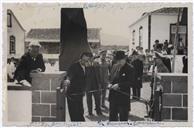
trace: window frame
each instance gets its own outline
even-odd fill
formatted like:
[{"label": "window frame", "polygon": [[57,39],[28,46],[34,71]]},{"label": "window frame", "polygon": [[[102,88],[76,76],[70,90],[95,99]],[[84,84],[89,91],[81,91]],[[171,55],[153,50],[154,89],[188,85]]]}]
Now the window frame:
[{"label": "window frame", "polygon": [[139,28],[139,46],[142,47],[143,43],[143,27],[141,25]]},{"label": "window frame", "polygon": [[135,45],[135,30],[133,30],[132,33],[132,44]]},{"label": "window frame", "polygon": [[7,12],[7,27],[12,27],[12,16],[10,12]]},{"label": "window frame", "polygon": [[9,44],[10,48],[9,53],[12,54],[16,54],[16,40],[15,36],[11,35],[9,38]]}]

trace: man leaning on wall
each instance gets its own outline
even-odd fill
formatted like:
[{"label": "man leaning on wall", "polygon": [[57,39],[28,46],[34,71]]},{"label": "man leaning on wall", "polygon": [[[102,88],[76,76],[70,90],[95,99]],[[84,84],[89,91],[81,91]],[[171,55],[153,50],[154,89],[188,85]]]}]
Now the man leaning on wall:
[{"label": "man leaning on wall", "polygon": [[14,74],[14,79],[16,83],[20,83],[27,86],[31,86],[31,84],[30,84],[32,80],[31,76],[30,78],[30,73],[35,72],[43,72],[45,71],[45,67],[42,54],[40,53],[40,49],[41,45],[37,42],[32,42],[29,44],[29,48],[28,52],[25,53],[21,58]]}]

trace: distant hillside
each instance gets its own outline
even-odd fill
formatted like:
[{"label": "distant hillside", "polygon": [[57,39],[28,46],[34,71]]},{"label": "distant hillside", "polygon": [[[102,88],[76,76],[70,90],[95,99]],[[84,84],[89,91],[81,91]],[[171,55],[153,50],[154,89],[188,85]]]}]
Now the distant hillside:
[{"label": "distant hillside", "polygon": [[129,46],[115,45],[101,45],[100,49],[103,50],[128,50]]},{"label": "distant hillside", "polygon": [[108,34],[106,33],[101,33],[101,44],[104,45],[114,45],[125,46],[129,44],[129,39],[121,36]]}]

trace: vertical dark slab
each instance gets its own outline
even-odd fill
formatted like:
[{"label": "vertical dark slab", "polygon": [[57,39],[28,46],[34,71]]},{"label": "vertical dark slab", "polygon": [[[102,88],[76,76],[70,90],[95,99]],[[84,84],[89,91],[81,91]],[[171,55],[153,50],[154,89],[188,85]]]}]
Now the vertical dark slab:
[{"label": "vertical dark slab", "polygon": [[[61,20],[60,39],[60,50],[59,63],[59,67],[60,71],[67,71],[67,70],[71,64],[79,60],[80,56],[81,53],[86,52],[90,52],[90,48],[88,44],[87,37],[87,25],[85,20],[84,13],[82,8],[62,8],[61,11]],[[64,94],[60,92],[60,89],[57,89],[56,98],[57,103],[56,104],[56,121],[65,121],[65,116],[66,112],[65,103],[66,103]]]},{"label": "vertical dark slab", "polygon": [[87,25],[85,20],[84,13],[82,8],[62,8],[61,11],[61,21],[60,40],[60,47],[59,66],[60,70],[63,71],[67,70],[70,65],[78,60],[79,60],[80,54],[83,52],[90,51],[90,48],[87,41]]}]

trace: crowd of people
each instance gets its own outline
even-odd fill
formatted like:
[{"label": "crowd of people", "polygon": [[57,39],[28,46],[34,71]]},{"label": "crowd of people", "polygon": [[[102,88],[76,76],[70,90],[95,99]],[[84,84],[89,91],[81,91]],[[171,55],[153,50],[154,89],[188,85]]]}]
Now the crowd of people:
[{"label": "crowd of people", "polygon": [[[99,54],[94,54],[90,52],[83,52],[81,55],[79,60],[71,65],[67,71],[67,75],[64,80],[63,83],[65,89],[60,89],[66,91],[65,94],[66,94],[69,113],[71,121],[85,121],[84,112],[83,101],[83,97],[86,96],[86,100],[88,111],[88,116],[94,116],[93,111],[95,110],[97,116],[103,115],[102,108],[109,109],[109,121],[128,121],[128,115],[131,110],[130,99],[140,100],[141,96],[142,81],[144,72],[148,72],[153,70],[153,68],[157,67],[158,72],[171,72],[171,64],[170,59],[164,56],[162,52],[161,45],[156,40],[153,51],[145,50],[145,55],[143,52],[143,48],[138,46],[132,53],[131,55],[124,51],[120,50],[109,53],[105,50],[99,52]],[[9,75],[15,82],[30,85],[31,83],[30,72],[44,72],[46,69],[42,54],[39,51],[40,45],[36,42],[32,42],[29,47],[29,51],[22,56],[16,68],[14,73]],[[108,96],[109,106],[106,106],[105,102],[107,97],[107,92],[109,92]],[[188,57],[184,56],[184,62],[186,63]],[[187,72],[186,64],[183,71]],[[93,104],[93,98],[95,103],[95,109],[94,109]],[[13,65],[11,60],[10,65]],[[130,92],[132,87],[132,93]]]},{"label": "crowd of people", "polygon": [[[173,54],[175,49],[172,43],[173,42],[168,42],[168,40],[165,40],[164,43],[160,43],[160,42],[159,40],[155,40],[155,44],[153,45],[153,49],[154,51],[158,51],[165,55],[171,55]],[[176,45],[176,49],[175,53],[179,55],[184,55],[184,52],[187,48],[185,44],[184,42],[183,44],[183,39],[181,38],[179,38],[177,43]]]}]

